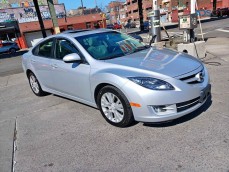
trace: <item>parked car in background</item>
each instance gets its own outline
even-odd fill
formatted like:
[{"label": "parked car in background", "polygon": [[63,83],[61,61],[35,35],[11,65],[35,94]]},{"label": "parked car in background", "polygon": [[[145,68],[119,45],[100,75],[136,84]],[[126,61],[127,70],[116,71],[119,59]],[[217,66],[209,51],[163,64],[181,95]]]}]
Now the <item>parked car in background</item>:
[{"label": "parked car in background", "polygon": [[12,54],[21,49],[19,47],[17,44],[18,43],[13,42],[2,42],[0,45],[0,53],[11,53]]},{"label": "parked car in background", "polygon": [[151,22],[147,21],[145,21],[143,22],[144,28],[144,30],[149,30],[150,27],[151,29]]},{"label": "parked car in background", "polygon": [[133,22],[129,22],[123,27],[128,28],[136,28],[136,23],[132,21]]},{"label": "parked car in background", "polygon": [[114,29],[114,25],[112,24],[107,24],[107,27],[105,28],[110,29]]},{"label": "parked car in background", "polygon": [[218,8],[217,10],[213,11],[212,12],[212,16],[222,17],[226,15],[227,16],[229,16],[229,8],[228,7],[226,8]]},{"label": "parked car in background", "polygon": [[122,29],[122,25],[118,24],[119,23],[114,23],[114,25],[113,29]]},{"label": "parked car in background", "polygon": [[115,126],[121,127],[125,127],[131,124],[134,120],[144,122],[156,122],[169,121],[186,115],[200,108],[210,96],[211,88],[209,76],[207,69],[201,61],[187,54],[174,51],[164,48],[151,47],[125,34],[119,32],[106,29],[97,29],[93,30],[80,32],[70,32],[53,35],[44,39],[22,56],[22,65],[33,93],[38,96],[42,96],[47,92],[64,97],[75,100],[99,109],[106,121]]}]

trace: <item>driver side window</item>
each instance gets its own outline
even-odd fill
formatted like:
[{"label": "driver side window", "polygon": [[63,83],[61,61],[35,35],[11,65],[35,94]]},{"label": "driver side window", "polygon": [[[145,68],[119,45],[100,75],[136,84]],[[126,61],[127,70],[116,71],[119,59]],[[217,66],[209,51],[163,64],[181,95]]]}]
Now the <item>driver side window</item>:
[{"label": "driver side window", "polygon": [[69,55],[67,54],[75,53],[79,54],[79,52],[73,44],[69,41],[65,39],[58,39],[56,43],[56,59],[62,60],[64,56]]}]

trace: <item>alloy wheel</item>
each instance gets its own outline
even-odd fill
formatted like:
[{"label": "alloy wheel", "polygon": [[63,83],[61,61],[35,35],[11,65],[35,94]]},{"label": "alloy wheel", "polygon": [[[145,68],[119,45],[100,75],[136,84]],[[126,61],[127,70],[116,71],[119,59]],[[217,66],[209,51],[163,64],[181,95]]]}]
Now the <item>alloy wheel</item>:
[{"label": "alloy wheel", "polygon": [[116,123],[118,123],[122,121],[124,117],[124,110],[123,105],[121,101],[117,96],[112,93],[108,92],[107,92],[103,94],[101,98],[101,107],[103,112],[107,118],[108,119],[113,122]]},{"label": "alloy wheel", "polygon": [[33,91],[37,94],[40,92],[38,91],[40,91],[38,82],[34,75],[30,75],[30,79],[29,77],[31,87]]}]

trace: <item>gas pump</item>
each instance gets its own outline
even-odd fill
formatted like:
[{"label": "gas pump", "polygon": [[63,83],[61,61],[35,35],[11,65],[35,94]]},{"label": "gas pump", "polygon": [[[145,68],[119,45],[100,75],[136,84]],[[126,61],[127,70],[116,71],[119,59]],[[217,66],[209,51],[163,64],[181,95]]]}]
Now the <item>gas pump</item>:
[{"label": "gas pump", "polygon": [[195,57],[200,58],[204,58],[206,54],[205,41],[196,41],[195,43],[195,39],[194,28],[196,28],[198,23],[197,22],[197,18],[196,14],[190,14],[188,15],[183,15],[179,16],[179,29],[182,30],[183,30],[183,43],[178,44],[177,46],[177,50],[180,52],[184,52],[189,54]]},{"label": "gas pump", "polygon": [[183,30],[183,39],[184,43],[193,42],[195,41],[195,37],[193,29],[196,28],[197,28],[197,18],[196,14],[190,14],[186,15],[183,15],[179,16],[179,29],[182,30]]}]

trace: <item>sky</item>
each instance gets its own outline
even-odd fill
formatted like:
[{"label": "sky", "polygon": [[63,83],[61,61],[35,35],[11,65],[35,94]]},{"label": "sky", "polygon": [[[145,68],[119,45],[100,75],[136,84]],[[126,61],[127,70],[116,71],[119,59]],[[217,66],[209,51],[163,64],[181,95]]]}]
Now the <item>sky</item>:
[{"label": "sky", "polygon": [[[104,7],[108,5],[108,3],[112,1],[113,0],[82,0],[83,2],[83,6],[89,8],[94,8],[96,6],[95,4],[97,3],[97,6],[100,7],[101,7],[101,5]],[[65,5],[65,7],[67,11],[71,9],[76,9],[81,6],[81,0],[58,0],[59,3],[64,3]]]}]

